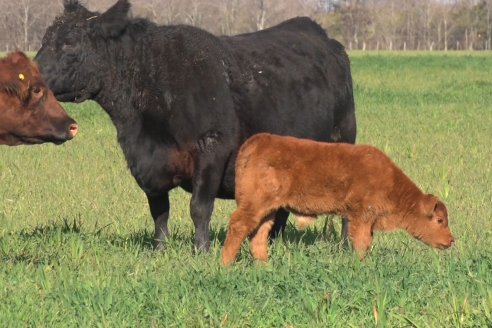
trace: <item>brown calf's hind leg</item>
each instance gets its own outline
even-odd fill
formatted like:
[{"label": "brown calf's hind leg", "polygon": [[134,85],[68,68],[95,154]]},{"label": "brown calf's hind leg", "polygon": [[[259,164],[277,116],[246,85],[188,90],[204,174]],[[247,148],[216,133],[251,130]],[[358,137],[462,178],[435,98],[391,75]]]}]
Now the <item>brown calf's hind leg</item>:
[{"label": "brown calf's hind leg", "polygon": [[251,252],[254,258],[259,261],[266,262],[268,259],[268,240],[269,234],[274,224],[275,215],[271,215],[263,220],[256,232],[252,236],[250,243]]},{"label": "brown calf's hind leg", "polygon": [[245,239],[250,233],[252,231],[257,228],[260,220],[256,220],[252,217],[250,217],[239,209],[237,209],[232,213],[226,238],[224,244],[221,261],[224,266],[227,266],[233,263],[240,248],[242,243]]},{"label": "brown calf's hind leg", "polygon": [[348,233],[352,243],[353,248],[362,261],[367,251],[370,247],[372,242],[372,229],[370,225],[366,224],[354,224],[351,222],[348,228]]}]

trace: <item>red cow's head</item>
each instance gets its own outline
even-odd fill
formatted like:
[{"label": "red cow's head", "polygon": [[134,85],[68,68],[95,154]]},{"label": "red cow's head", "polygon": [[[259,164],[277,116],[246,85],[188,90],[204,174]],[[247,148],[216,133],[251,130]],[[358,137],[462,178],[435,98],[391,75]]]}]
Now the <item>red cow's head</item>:
[{"label": "red cow's head", "polygon": [[21,52],[15,52],[0,61],[0,144],[12,145],[33,144],[48,142],[59,144],[71,139],[77,134],[78,126],[74,120],[69,117],[42,79],[37,65]]}]

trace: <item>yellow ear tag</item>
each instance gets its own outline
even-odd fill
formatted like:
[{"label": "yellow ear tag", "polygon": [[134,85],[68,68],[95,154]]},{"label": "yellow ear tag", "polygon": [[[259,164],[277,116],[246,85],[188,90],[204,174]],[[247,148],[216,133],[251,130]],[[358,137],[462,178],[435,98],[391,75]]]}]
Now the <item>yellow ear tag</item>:
[{"label": "yellow ear tag", "polygon": [[25,76],[21,73],[18,75],[19,79],[19,80],[23,81],[25,78]]}]

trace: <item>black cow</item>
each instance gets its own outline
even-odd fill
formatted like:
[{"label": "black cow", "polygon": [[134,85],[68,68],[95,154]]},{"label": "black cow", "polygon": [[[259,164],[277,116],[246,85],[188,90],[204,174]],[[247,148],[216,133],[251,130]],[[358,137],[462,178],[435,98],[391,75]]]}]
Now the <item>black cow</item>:
[{"label": "black cow", "polygon": [[[155,224],[155,237],[159,249],[168,234],[169,199],[168,192],[178,186],[191,193],[191,216],[195,226],[195,245],[197,249],[209,249],[209,223],[215,198],[234,198],[234,164],[239,146],[249,136],[262,131],[325,141],[355,142],[356,127],[350,63],[342,45],[328,37],[320,26],[308,18],[295,18],[263,31],[229,37],[218,37],[198,28],[184,25],[158,26],[144,19],[128,18],[129,0],[120,0],[104,13],[91,12],[74,0],[65,0],[63,15],[57,18],[47,30],[36,58],[47,82],[60,101],[79,102],[92,98],[108,113],[117,129],[117,136],[133,176],[146,194]],[[285,224],[288,213],[282,209],[277,215],[278,229]]]}]

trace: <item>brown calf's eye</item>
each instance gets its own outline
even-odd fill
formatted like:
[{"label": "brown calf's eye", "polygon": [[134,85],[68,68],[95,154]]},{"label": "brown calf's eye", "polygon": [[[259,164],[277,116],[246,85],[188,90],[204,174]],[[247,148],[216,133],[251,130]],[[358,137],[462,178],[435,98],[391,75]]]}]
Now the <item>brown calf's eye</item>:
[{"label": "brown calf's eye", "polygon": [[445,221],[444,220],[440,218],[440,219],[437,220],[438,223],[441,224]]},{"label": "brown calf's eye", "polygon": [[33,93],[38,94],[41,92],[41,88],[38,86],[34,86],[32,89],[32,91]]}]

